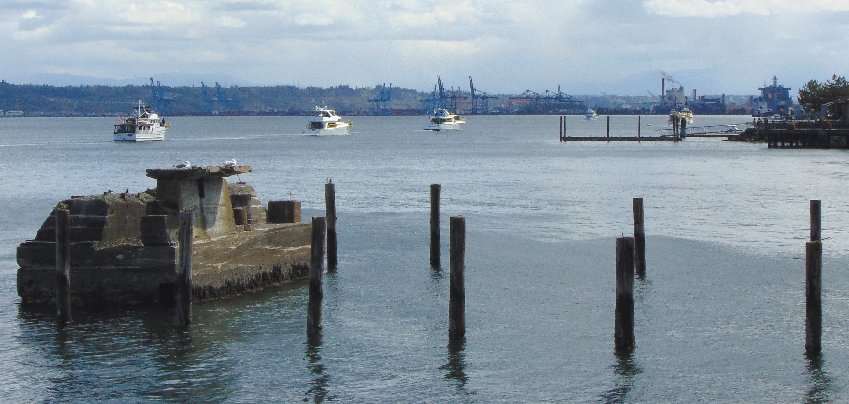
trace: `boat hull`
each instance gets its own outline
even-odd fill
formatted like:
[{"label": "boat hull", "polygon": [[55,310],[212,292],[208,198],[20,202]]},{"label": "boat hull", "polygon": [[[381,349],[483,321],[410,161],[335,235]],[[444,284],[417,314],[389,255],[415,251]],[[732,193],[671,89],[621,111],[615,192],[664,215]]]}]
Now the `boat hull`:
[{"label": "boat hull", "polygon": [[308,132],[305,134],[312,135],[349,135],[348,128],[353,125],[351,122],[343,121],[334,122],[328,121],[312,121],[307,124]]},{"label": "boat hull", "polygon": [[424,128],[424,130],[429,131],[455,130],[460,130],[462,126],[458,123],[445,123],[439,124],[431,123]]},{"label": "boat hull", "polygon": [[165,134],[167,128],[163,127],[156,127],[150,131],[136,132],[115,132],[112,140],[122,142],[132,142],[155,141],[160,141],[164,140]]}]

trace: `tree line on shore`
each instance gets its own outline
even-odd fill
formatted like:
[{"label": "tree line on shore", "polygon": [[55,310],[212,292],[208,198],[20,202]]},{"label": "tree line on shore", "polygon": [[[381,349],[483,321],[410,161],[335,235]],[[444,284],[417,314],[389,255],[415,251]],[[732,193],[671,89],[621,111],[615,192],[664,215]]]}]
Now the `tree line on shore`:
[{"label": "tree line on shore", "polygon": [[[25,110],[27,115],[62,116],[112,116],[126,114],[136,108],[139,101],[165,114],[172,115],[299,115],[312,112],[316,106],[330,105],[340,111],[350,113],[369,114],[375,104],[368,101],[374,97],[375,88],[354,88],[344,85],[327,88],[309,87],[301,88],[287,85],[263,87],[226,87],[205,85],[177,87],[145,85],[108,86],[102,85],[60,86],[26,84],[20,85],[0,81],[0,110]],[[392,102],[394,109],[418,109],[425,94],[414,90],[393,87]]]},{"label": "tree line on shore", "polygon": [[[435,106],[434,94],[400,87],[391,88],[391,100],[385,86],[355,88],[345,85],[325,88],[285,85],[258,87],[208,85],[175,87],[155,85],[151,79],[151,85],[108,86],[104,85],[60,86],[25,84],[12,84],[0,80],[0,111],[25,111],[28,116],[115,116],[129,113],[140,101],[166,115],[298,115],[311,114],[316,106],[327,105],[346,115],[411,115],[427,113]],[[810,114],[816,115],[823,104],[840,99],[849,98],[849,84],[845,77],[836,74],[824,82],[811,80],[799,89],[798,103]],[[601,105],[600,110],[609,113],[650,113],[652,103],[657,101],[648,97],[633,97],[623,96],[610,105]],[[492,96],[489,109],[481,113],[523,113],[512,104],[510,96]],[[450,96],[456,110],[458,99],[466,108],[471,101],[467,94],[453,92]],[[588,105],[598,107],[601,102],[610,101],[587,95],[583,100]],[[735,110],[728,113],[741,113]]]}]

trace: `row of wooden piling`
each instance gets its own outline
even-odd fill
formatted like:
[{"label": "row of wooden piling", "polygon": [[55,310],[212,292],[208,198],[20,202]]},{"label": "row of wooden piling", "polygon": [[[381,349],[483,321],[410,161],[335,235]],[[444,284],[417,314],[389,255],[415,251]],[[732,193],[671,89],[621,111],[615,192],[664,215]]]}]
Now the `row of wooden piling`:
[{"label": "row of wooden piling", "polygon": [[[636,267],[636,277],[645,277],[645,240],[643,202],[642,198],[633,198],[634,237],[621,237],[616,239],[616,293],[614,330],[614,345],[617,353],[628,353],[635,348],[634,325],[634,310],[633,287]],[[805,331],[805,354],[812,358],[819,356],[821,352],[822,322],[821,288],[822,256],[821,225],[821,200],[811,200],[809,209],[810,213],[810,240],[806,244],[806,308]]]},{"label": "row of wooden piling", "polygon": [[[322,285],[325,240],[327,241],[328,263],[328,271],[336,266],[335,199],[335,190],[331,181],[325,187],[326,211],[326,236],[325,232],[325,217],[312,217],[312,227],[311,260],[309,278],[310,283],[307,322],[307,335],[309,340],[314,342],[320,339],[321,333],[322,302],[323,298]],[[465,293],[464,280],[465,258],[465,218],[461,216],[450,217],[450,281],[449,312],[449,340],[453,342],[461,342],[465,334]],[[438,269],[440,265],[440,184],[432,184],[430,188],[431,192],[430,241],[430,262],[432,267]]]},{"label": "row of wooden piling", "polygon": [[678,139],[667,137],[658,136],[652,137],[642,137],[641,132],[641,116],[637,116],[636,136],[617,136],[611,137],[610,128],[610,118],[609,114],[606,118],[606,129],[605,136],[567,136],[566,120],[566,116],[559,116],[559,138],[560,142],[573,141],[673,141]]},{"label": "row of wooden piling", "polygon": [[[616,288],[614,345],[617,352],[629,352],[635,348],[633,284],[635,275],[642,278],[646,272],[643,198],[633,198],[634,236],[616,238]],[[328,269],[336,267],[335,190],[332,182],[327,182],[325,190],[327,217],[312,217],[312,230],[307,333],[311,340],[320,336],[323,298],[322,283],[324,268],[324,252],[327,251]],[[806,296],[805,351],[808,356],[815,357],[821,353],[822,320],[821,289],[822,244],[821,237],[821,201],[810,200],[810,240],[806,244]],[[450,268],[449,341],[461,341],[465,334],[465,219],[461,216],[450,217]],[[63,325],[71,321],[70,268],[70,219],[68,210],[58,208],[56,215],[56,308],[59,325]],[[177,316],[181,325],[191,324],[193,212],[180,212],[178,236],[180,255],[176,289]],[[439,212],[441,185],[431,184],[430,247],[430,264],[437,270],[440,266],[440,239]]]}]

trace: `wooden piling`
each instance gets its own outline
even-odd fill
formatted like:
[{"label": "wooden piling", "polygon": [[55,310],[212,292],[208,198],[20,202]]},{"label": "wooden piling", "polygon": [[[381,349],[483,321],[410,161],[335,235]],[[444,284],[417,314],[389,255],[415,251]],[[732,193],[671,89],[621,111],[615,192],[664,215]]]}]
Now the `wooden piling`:
[{"label": "wooden piling", "polygon": [[641,116],[638,116],[637,129],[637,136],[638,138],[641,137]]},{"label": "wooden piling", "polygon": [[810,200],[810,241],[821,241],[821,200]]},{"label": "wooden piling", "polygon": [[822,242],[818,241],[810,241],[806,243],[806,310],[805,333],[805,351],[807,356],[811,357],[815,357],[819,355],[821,351],[822,317],[821,296],[821,284]]},{"label": "wooden piling", "polygon": [[687,122],[686,118],[681,118],[680,125],[680,136],[682,139],[686,137],[686,132]]},{"label": "wooden piling", "polygon": [[676,139],[679,138],[680,134],[679,129],[679,125],[680,121],[676,118],[673,117],[672,121],[673,131],[673,135]]},{"label": "wooden piling", "polygon": [[60,325],[64,325],[71,321],[70,271],[70,218],[69,211],[65,209],[57,209],[55,212],[55,221],[56,227],[55,231],[56,241],[56,269],[55,273],[56,283],[56,306],[57,320]]},{"label": "wooden piling", "polygon": [[635,347],[634,324],[634,304],[633,295],[634,273],[634,237],[621,237],[616,239],[616,294],[615,317],[615,350],[620,353],[632,351]]},{"label": "wooden piling", "polygon": [[608,114],[606,117],[606,137],[610,137],[610,117]]},{"label": "wooden piling", "polygon": [[312,217],[312,226],[311,259],[309,278],[310,285],[309,290],[308,313],[307,318],[307,335],[310,340],[320,337],[322,328],[322,304],[323,296],[322,285],[325,239],[326,223],[324,217]]},{"label": "wooden piling", "polygon": [[449,341],[456,342],[462,341],[465,334],[465,296],[464,281],[465,259],[465,220],[463,216],[450,217],[450,289],[449,312]]},{"label": "wooden piling", "polygon": [[560,116],[559,119],[559,138],[560,142],[562,142],[564,137],[564,116]]},{"label": "wooden piling", "polygon": [[430,265],[435,268],[440,268],[440,198],[441,184],[431,184],[430,189],[430,202],[431,206],[430,223]]},{"label": "wooden piling", "polygon": [[645,275],[646,268],[645,257],[645,240],[644,219],[643,198],[633,198],[634,234],[635,246],[634,259],[636,276],[642,279]]},{"label": "wooden piling", "polygon": [[181,325],[187,326],[191,324],[192,294],[192,263],[193,241],[193,222],[194,216],[192,211],[181,211],[179,214],[179,227],[178,232],[179,252],[180,262],[176,281],[177,285],[176,289],[177,293],[176,298],[178,319]]},{"label": "wooden piling", "polygon": [[337,264],[337,244],[336,221],[335,185],[330,180],[325,186],[326,213],[327,249],[327,260],[328,270],[334,270]]}]

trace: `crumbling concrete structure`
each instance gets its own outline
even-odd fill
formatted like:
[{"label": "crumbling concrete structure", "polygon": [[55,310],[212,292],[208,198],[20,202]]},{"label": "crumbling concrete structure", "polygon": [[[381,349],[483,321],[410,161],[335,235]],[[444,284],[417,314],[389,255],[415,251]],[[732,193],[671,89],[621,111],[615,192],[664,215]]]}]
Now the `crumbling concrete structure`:
[{"label": "crumbling concrete structure", "polygon": [[[107,192],[101,195],[75,196],[59,203],[37,232],[35,239],[20,243],[17,252],[18,265],[17,286],[23,304],[50,304],[55,297],[55,209],[68,209],[71,217],[71,292],[73,305],[88,306],[172,303],[179,256],[177,244],[178,216],[179,211],[192,211],[194,216],[193,263],[193,300],[233,295],[270,285],[307,277],[310,257],[311,224],[300,222],[300,204],[296,201],[273,201],[269,203],[270,215],[263,207],[252,188],[244,183],[227,183],[226,177],[251,171],[250,167],[231,164],[223,166],[148,169],[146,175],[157,180],[156,189],[136,194]],[[266,217],[287,219],[274,219],[275,223],[267,222]]]}]

